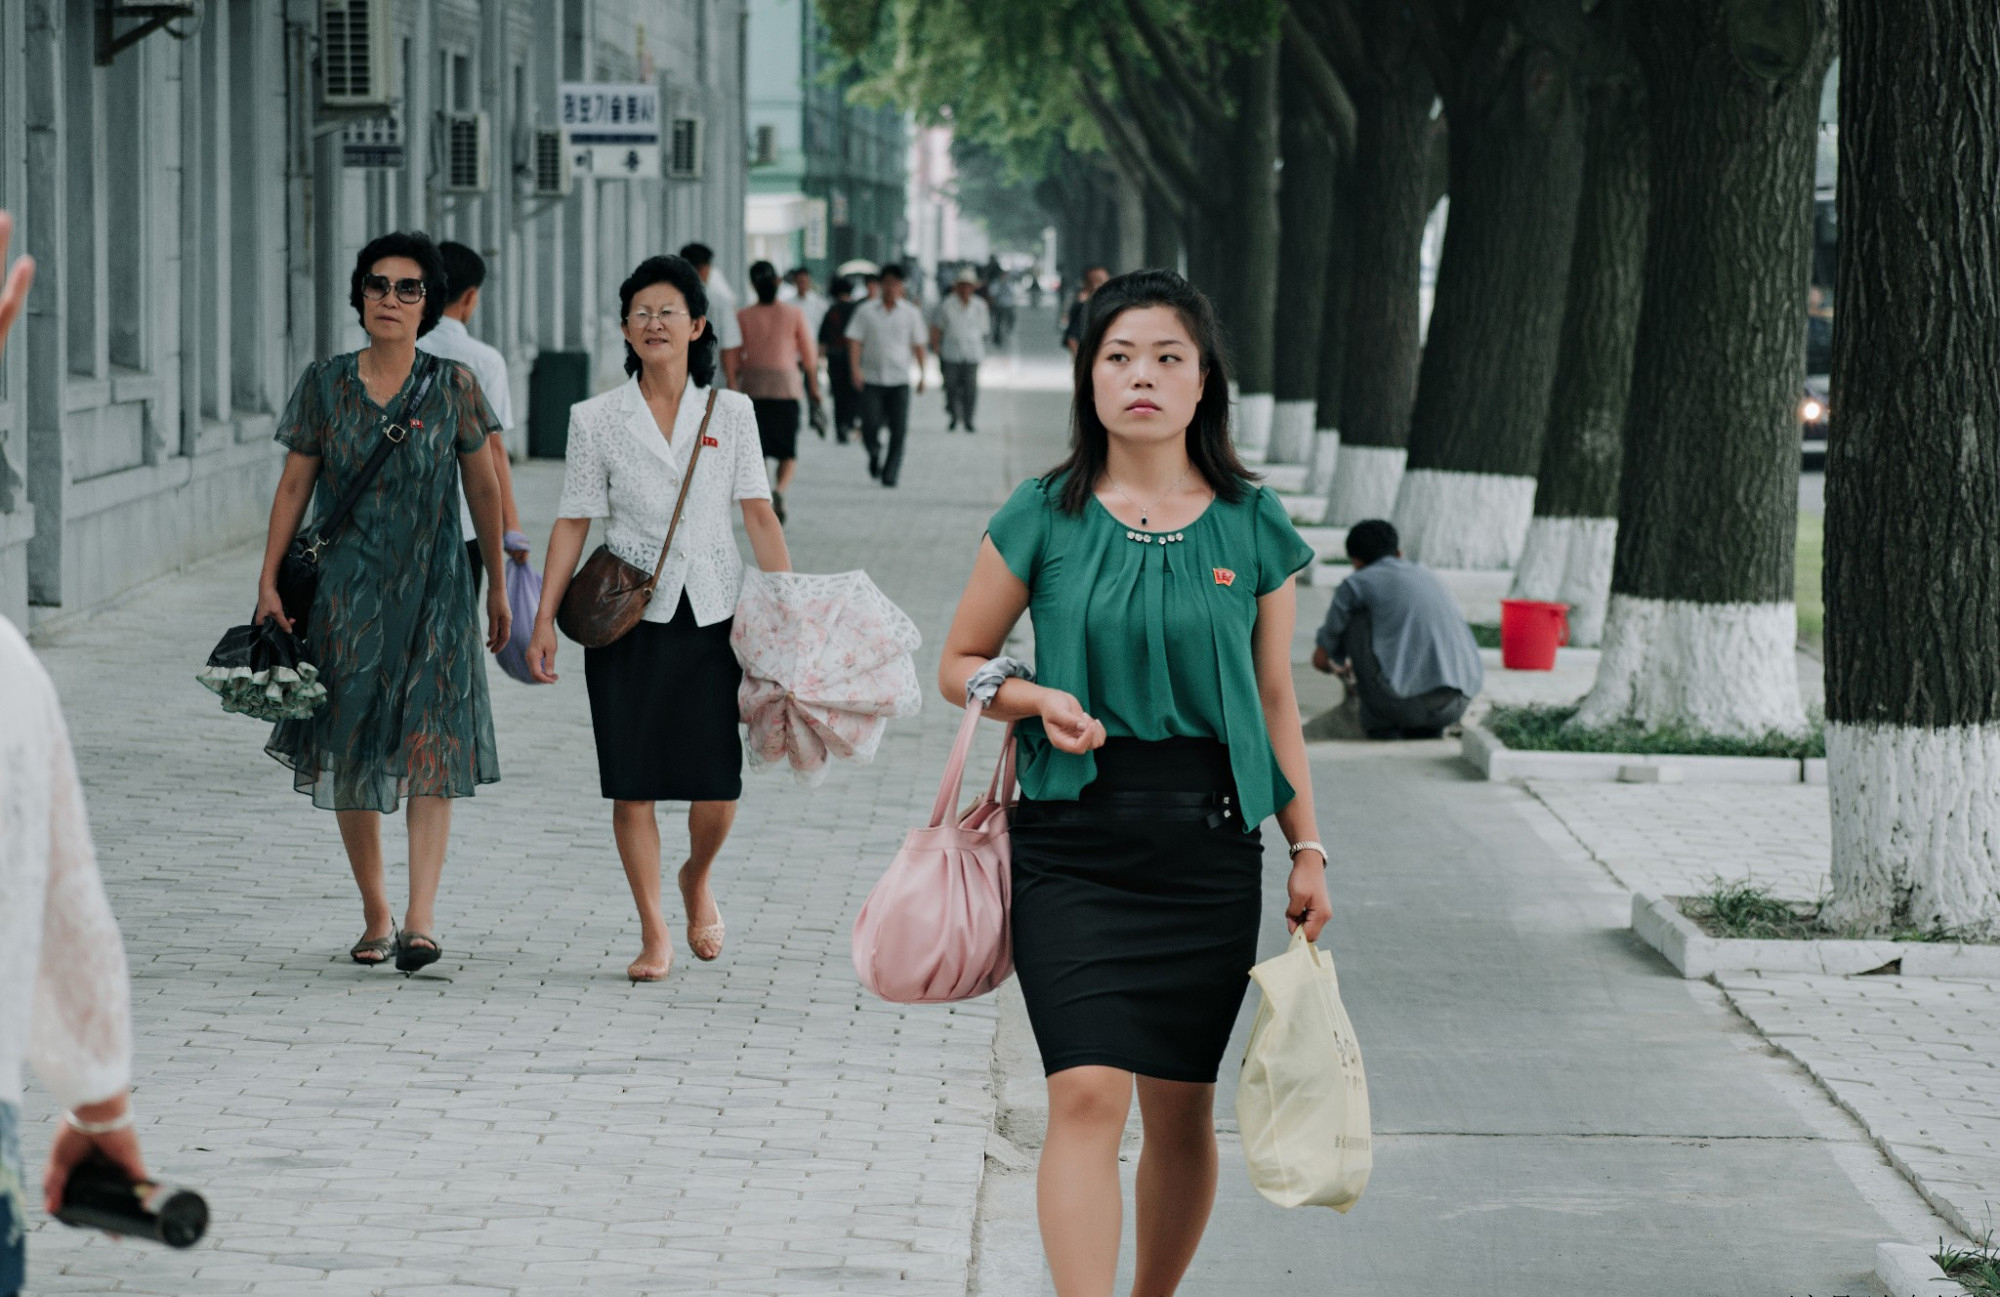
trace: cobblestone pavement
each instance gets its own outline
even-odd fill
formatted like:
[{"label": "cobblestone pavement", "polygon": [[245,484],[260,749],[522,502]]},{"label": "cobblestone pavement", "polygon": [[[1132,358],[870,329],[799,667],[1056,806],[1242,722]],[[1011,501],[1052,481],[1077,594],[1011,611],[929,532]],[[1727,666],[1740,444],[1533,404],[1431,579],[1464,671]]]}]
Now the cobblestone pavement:
[{"label": "cobblestone pavement", "polygon": [[1713,890],[1717,879],[1729,882],[1751,881],[1788,900],[1815,901],[1827,888],[1831,850],[1827,790],[1824,785],[1739,785],[1717,784],[1647,785],[1551,780],[1528,781],[1527,790],[1550,810],[1624,887],[1656,897],[1699,895]]},{"label": "cobblestone pavement", "polygon": [[1892,1161],[1952,1224],[1970,1237],[2000,1244],[2000,1024],[2000,982],[1890,976],[1845,977],[1755,973],[1718,975],[1723,991],[1766,1037],[1805,1066],[1868,1130]]},{"label": "cobblestone pavement", "polygon": [[[846,933],[861,899],[932,795],[957,719],[931,695],[919,719],[894,724],[873,767],[844,769],[811,792],[776,774],[750,775],[740,819],[716,872],[729,943],[719,964],[701,965],[681,947],[668,982],[634,988],[622,976],[639,936],[597,786],[579,650],[565,643],[557,687],[530,688],[490,673],[504,781],[459,806],[440,909],[444,960],[412,980],[347,961],[361,918],[331,815],[316,813],[262,749],[266,727],[222,712],[191,676],[217,635],[250,611],[258,553],[247,547],[141,591],[108,613],[52,626],[38,641],[73,725],[105,875],[132,957],[141,1138],[158,1173],[202,1188],[216,1212],[210,1243],[185,1254],[119,1244],[43,1222],[31,1239],[31,1292],[345,1294],[444,1297],[558,1293],[963,1294],[991,1108],[992,1002],[903,1010],[865,997],[853,976]],[[802,571],[865,567],[923,628],[925,680],[986,518],[1014,479],[999,435],[945,437],[935,384],[918,406],[903,487],[889,493],[867,479],[861,449],[808,438],[791,508],[794,557]],[[538,544],[546,537],[560,466],[535,462],[516,469],[523,514]],[[989,389],[985,424],[1062,415],[1060,396]],[[51,1129],[46,1095],[29,1092],[27,1155],[39,1159]],[[668,867],[685,841],[684,819],[663,813]],[[399,816],[386,822],[390,861],[403,855]]]},{"label": "cobblestone pavement", "polygon": [[[1972,1237],[2000,1236],[2000,982],[1957,979],[1750,973],[1717,977],[1732,1003],[1772,1043],[1799,1061],[1866,1129],[1888,1157],[1956,1228]],[[1815,901],[1827,890],[1831,849],[1825,786],[1635,785],[1533,780],[1526,786],[1621,885],[1659,898],[1711,891],[1715,879],[1752,881],[1787,899]]]}]

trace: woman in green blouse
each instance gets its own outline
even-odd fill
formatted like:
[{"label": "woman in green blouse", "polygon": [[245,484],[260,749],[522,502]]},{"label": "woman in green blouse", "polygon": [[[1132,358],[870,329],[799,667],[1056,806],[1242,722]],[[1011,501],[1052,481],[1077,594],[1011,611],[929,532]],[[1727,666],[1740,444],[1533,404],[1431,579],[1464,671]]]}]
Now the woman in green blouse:
[{"label": "woman in green blouse", "polygon": [[1098,288],[1075,366],[1071,456],[1046,476],[1023,483],[992,520],[944,650],[939,686],[956,703],[1025,611],[1034,618],[1037,681],[1006,679],[988,709],[995,719],[1018,721],[1023,799],[1012,821],[1014,959],[1048,1077],[1050,1116],[1037,1184],[1042,1236],[1058,1297],[1110,1297],[1122,1224],[1117,1150],[1136,1082],[1146,1136],[1138,1176],[1136,1293],[1172,1293],[1195,1253],[1213,1201],[1217,1158],[1212,1122],[1214,1080],[1257,953],[1263,856],[1258,825],[1274,813],[1291,849],[1286,920],[1316,939],[1330,911],[1289,658],[1295,612],[1293,576],[1313,558],[1274,494],[1253,484],[1229,442],[1227,380],[1210,303],[1176,273],[1144,270]]}]

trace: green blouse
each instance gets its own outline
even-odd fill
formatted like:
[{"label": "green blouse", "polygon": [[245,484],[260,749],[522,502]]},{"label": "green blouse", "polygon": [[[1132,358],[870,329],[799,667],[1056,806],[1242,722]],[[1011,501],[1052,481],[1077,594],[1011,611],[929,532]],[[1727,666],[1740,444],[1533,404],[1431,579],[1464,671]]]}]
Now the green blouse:
[{"label": "green blouse", "polygon": [[[1073,694],[1112,736],[1152,740],[1174,737],[1213,738],[1227,745],[1247,832],[1292,799],[1295,792],[1278,766],[1264,720],[1252,648],[1258,598],[1275,590],[1314,559],[1274,492],[1258,487],[1233,504],[1217,498],[1194,523],[1171,533],[1127,528],[1094,498],[1079,517],[1063,513],[1057,504],[1062,483],[1030,479],[993,515],[988,533],[1009,569],[1029,587],[1038,683]],[[1036,800],[1073,800],[1096,776],[1095,756],[1064,753],[1050,744],[1037,718],[1018,724],[1020,782],[1026,795]]]}]

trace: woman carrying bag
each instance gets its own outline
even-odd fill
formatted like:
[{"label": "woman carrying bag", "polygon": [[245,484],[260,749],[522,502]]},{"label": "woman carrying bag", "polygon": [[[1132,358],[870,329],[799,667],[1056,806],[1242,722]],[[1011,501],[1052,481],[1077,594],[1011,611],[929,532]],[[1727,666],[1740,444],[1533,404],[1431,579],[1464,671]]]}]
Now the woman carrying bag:
[{"label": "woman carrying bag", "polygon": [[[279,421],[277,439],[290,450],[276,491],[253,625],[272,619],[288,633],[304,618],[304,647],[328,693],[327,704],[308,717],[278,722],[265,750],[294,771],[295,788],[334,812],[364,904],[365,931],[349,952],[354,962],[413,972],[441,958],[434,910],[449,837],[452,801],[499,779],[491,711],[457,502],[461,475],[486,569],[487,649],[496,652],[509,638],[510,615],[503,583],[500,490],[485,439],[497,426],[469,368],[419,353],[414,343],[442,316],[447,279],[437,247],[423,234],[397,233],[376,238],[361,251],[352,276],[350,300],[370,341],[365,349],[309,365]],[[317,587],[309,606],[288,610],[279,589],[281,569],[317,486],[326,520],[334,499],[353,500],[336,530],[322,526]],[[380,820],[409,797],[409,904],[399,933],[385,886]]]},{"label": "woman carrying bag", "polygon": [[[708,877],[734,820],[743,780],[737,689],[742,675],[729,641],[744,572],[728,514],[736,502],[761,570],[790,571],[790,556],[774,509],[750,398],[716,388],[717,344],[706,318],[708,299],[694,266],[678,256],[659,256],[642,262],[619,288],[628,383],[572,407],[564,486],[547,552],[543,592],[527,659],[536,681],[555,682],[556,623],[569,589],[608,565],[656,579],[637,624],[585,652],[584,665],[603,796],[613,802],[613,833],[641,921],[642,950],[626,971],[633,982],[662,980],[672,965],[672,944],[661,899],[661,842],[655,808],[658,801],[689,801],[690,854],[677,875],[688,919],[687,942],[697,958],[711,961],[721,954],[725,929]],[[577,572],[592,519],[605,520],[604,551]]]},{"label": "woman carrying bag", "polygon": [[1291,671],[1295,573],[1313,559],[1274,494],[1253,484],[1229,442],[1227,380],[1211,304],[1176,273],[1144,270],[1098,288],[1075,362],[1071,456],[1046,476],[1023,483],[992,520],[943,652],[939,686],[953,704],[965,703],[969,678],[996,656],[1024,611],[1034,616],[1037,681],[1005,679],[985,714],[1016,725],[1022,798],[1012,820],[1012,953],[1049,1082],[1049,1123],[1037,1185],[1042,1237],[1058,1297],[1110,1297],[1117,1265],[1122,1214],[1117,1151],[1136,1082],[1146,1132],[1138,1177],[1136,1293],[1173,1293],[1196,1251],[1213,1201],[1218,1162],[1212,1122],[1214,1081],[1256,957],[1263,857],[1258,824],[1275,813],[1292,851],[1286,920],[1316,938],[1330,910]]}]

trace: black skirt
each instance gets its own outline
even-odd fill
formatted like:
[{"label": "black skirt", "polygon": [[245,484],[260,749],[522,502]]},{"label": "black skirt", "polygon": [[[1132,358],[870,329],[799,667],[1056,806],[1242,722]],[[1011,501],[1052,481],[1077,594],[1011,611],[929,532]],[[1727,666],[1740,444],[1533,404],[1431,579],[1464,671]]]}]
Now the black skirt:
[{"label": "black skirt", "polygon": [[1012,923],[1015,966],[1047,1074],[1082,1065],[1104,1065],[1164,1080],[1214,1083],[1255,962],[1262,901],[1261,834],[1244,831],[1225,746],[1212,740],[1172,739],[1156,742],[1113,739],[1097,752],[1098,776],[1076,802],[1022,801],[1012,821]]},{"label": "black skirt", "polygon": [[603,797],[631,801],[735,801],[741,797],[743,753],[738,729],[740,668],[729,643],[733,618],[701,627],[684,593],[672,621],[665,623],[643,621],[611,645],[584,650],[584,665]]},{"label": "black skirt", "polygon": [[784,399],[753,399],[753,410],[758,428],[761,450],[765,458],[783,461],[797,458],[797,443],[801,413],[798,400]]}]

